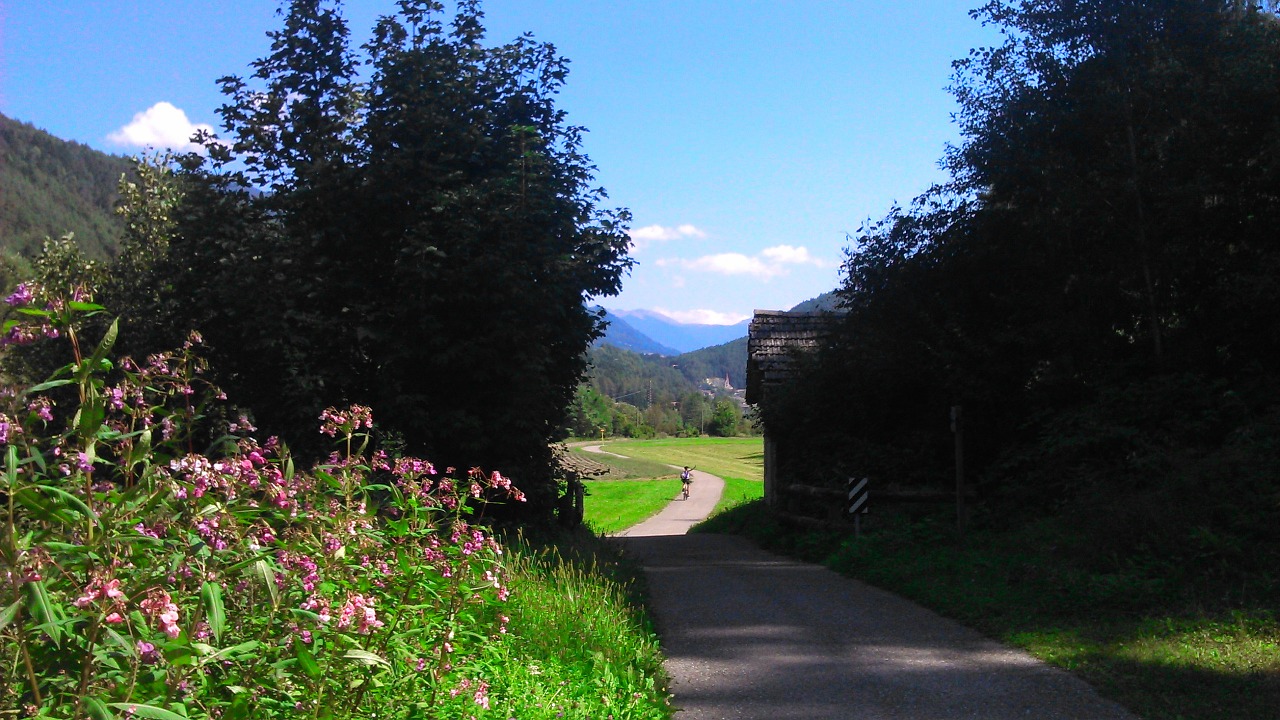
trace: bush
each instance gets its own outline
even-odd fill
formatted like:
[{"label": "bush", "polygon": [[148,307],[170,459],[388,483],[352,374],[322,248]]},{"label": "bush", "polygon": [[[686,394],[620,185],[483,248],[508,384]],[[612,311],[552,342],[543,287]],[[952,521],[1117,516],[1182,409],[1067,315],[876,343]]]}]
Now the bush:
[{"label": "bush", "polygon": [[[507,632],[502,603],[508,595],[500,545],[480,522],[488,501],[523,498],[504,476],[475,469],[459,474],[414,458],[393,459],[369,448],[370,413],[364,408],[325,411],[321,428],[341,449],[307,473],[297,469],[279,439],[255,440],[245,419],[234,423],[209,447],[193,446],[207,417],[201,400],[221,395],[202,383],[196,336],[180,350],[139,361],[109,359],[115,326],[92,352],[81,353],[75,320],[103,309],[82,300],[65,300],[24,286],[9,299],[23,314],[4,328],[10,342],[57,335],[70,340],[75,359],[46,383],[5,394],[0,436],[6,448],[0,483],[0,649],[6,672],[0,686],[0,705],[28,717],[268,718],[329,717],[461,717],[489,708],[493,669],[481,661],[486,644]],[[48,392],[73,389],[74,407],[57,408]]]}]

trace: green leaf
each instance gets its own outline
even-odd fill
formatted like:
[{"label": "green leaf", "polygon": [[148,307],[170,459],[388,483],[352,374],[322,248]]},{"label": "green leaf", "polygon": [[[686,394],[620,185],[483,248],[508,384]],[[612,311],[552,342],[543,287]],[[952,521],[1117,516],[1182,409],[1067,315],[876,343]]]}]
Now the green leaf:
[{"label": "green leaf", "polygon": [[117,339],[118,333],[119,318],[116,318],[108,329],[95,351],[92,357],[93,363],[95,366],[109,354]]},{"label": "green leaf", "polygon": [[61,380],[53,380],[38,384],[25,390],[24,395],[42,392],[51,389],[75,383],[73,379],[63,379]]},{"label": "green leaf", "polygon": [[308,677],[315,679],[320,677],[324,672],[304,643],[299,640],[294,643],[297,650],[298,665]]},{"label": "green leaf", "polygon": [[210,630],[215,640],[220,640],[226,619],[221,586],[215,582],[207,581],[202,585],[201,594],[206,614],[206,619],[209,624]]},{"label": "green leaf", "polygon": [[110,706],[142,718],[151,718],[155,720],[188,720],[185,716],[152,705],[129,703],[111,703]]},{"label": "green leaf", "polygon": [[[63,522],[75,522],[78,515],[90,518],[97,524],[98,517],[80,498],[58,487],[47,485],[36,485],[23,488],[14,494],[14,499],[28,508],[49,513]],[[47,496],[41,499],[40,495]]]},{"label": "green leaf", "polygon": [[12,622],[21,608],[23,602],[21,597],[2,611],[0,611],[0,631],[2,631],[6,626]]},{"label": "green leaf", "polygon": [[359,648],[355,648],[347,651],[344,655],[344,658],[354,660],[362,664],[371,666],[378,664],[390,667],[391,663],[385,659],[371,652]]},{"label": "green leaf", "polygon": [[105,408],[100,400],[90,398],[78,409],[73,419],[73,424],[83,438],[89,438],[96,437],[99,428],[105,418]]},{"label": "green leaf", "polygon": [[31,512],[33,518],[43,521],[70,524],[76,523],[79,519],[78,515],[70,511],[65,507],[56,503],[45,497],[33,487],[25,487],[13,492],[12,496],[15,502],[21,505]]},{"label": "green leaf", "polygon": [[85,698],[84,704],[89,715],[94,720],[115,720],[115,716],[106,705],[96,698]]},{"label": "green leaf", "polygon": [[97,304],[80,301],[69,301],[66,306],[70,309],[81,312],[92,312],[105,310],[105,307]]},{"label": "green leaf", "polygon": [[44,580],[40,580],[26,583],[25,587],[28,592],[28,599],[32,614],[40,623],[39,628],[48,634],[53,641],[55,646],[59,646],[62,631],[58,623],[60,616],[55,607],[50,602]]},{"label": "green leaf", "polygon": [[8,445],[6,453],[6,462],[5,471],[6,487],[11,488],[16,485],[18,464],[17,455],[17,448],[13,445]]},{"label": "green leaf", "polygon": [[273,608],[279,608],[279,589],[277,585],[275,572],[270,563],[263,559],[259,559],[254,563],[253,570],[254,574],[261,578],[264,582],[271,600]]},{"label": "green leaf", "polygon": [[224,658],[235,658],[250,653],[258,648],[261,643],[255,640],[245,642],[228,648],[218,649],[205,643],[192,643],[192,647],[202,656],[200,661],[202,665],[219,661]]}]

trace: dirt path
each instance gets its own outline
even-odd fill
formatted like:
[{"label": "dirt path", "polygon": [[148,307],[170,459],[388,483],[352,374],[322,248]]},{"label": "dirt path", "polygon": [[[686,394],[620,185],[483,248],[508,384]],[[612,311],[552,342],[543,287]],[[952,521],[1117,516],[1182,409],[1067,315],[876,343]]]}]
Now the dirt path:
[{"label": "dirt path", "polygon": [[1101,699],[1085,683],[896,596],[824,569],[764,552],[738,537],[685,533],[713,507],[724,483],[699,471],[690,501],[674,500],[661,514],[623,533],[622,543],[643,562],[651,594],[651,607],[660,632],[680,720],[756,719],[767,720],[801,719],[934,720],[967,718],[996,720],[1136,720],[1117,705]]}]

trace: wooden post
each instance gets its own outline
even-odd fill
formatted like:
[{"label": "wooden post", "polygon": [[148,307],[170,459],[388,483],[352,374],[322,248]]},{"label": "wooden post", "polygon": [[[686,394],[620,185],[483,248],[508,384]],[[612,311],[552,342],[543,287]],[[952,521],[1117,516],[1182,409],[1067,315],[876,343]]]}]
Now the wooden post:
[{"label": "wooden post", "polygon": [[951,428],[954,436],[955,452],[957,527],[960,538],[964,539],[966,519],[963,440],[962,405],[951,406]]}]

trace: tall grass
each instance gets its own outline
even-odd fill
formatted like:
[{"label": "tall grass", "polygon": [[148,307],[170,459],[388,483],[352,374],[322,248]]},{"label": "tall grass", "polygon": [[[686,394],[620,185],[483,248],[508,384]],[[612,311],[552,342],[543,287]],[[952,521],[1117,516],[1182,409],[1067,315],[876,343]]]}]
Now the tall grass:
[{"label": "tall grass", "polygon": [[521,539],[507,544],[513,548],[506,568],[520,590],[512,595],[508,636],[487,647],[486,663],[495,669],[491,698],[505,698],[500,717],[663,720],[672,714],[657,636],[635,602],[641,592],[635,568],[628,566],[612,547],[586,532],[558,538],[556,543],[533,545]]}]

